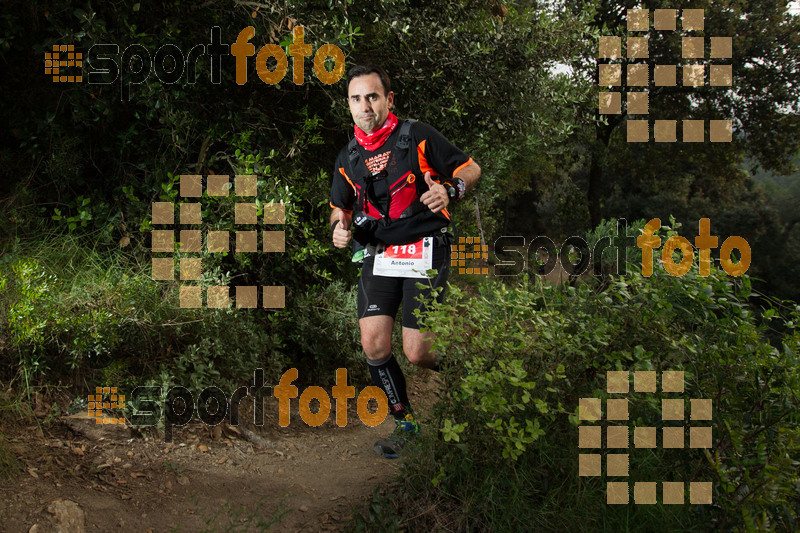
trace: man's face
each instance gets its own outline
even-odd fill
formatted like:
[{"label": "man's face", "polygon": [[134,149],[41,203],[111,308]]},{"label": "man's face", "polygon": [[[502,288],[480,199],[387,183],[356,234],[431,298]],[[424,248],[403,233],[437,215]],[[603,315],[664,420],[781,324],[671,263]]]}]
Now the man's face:
[{"label": "man's face", "polygon": [[377,73],[372,73],[367,75],[359,76],[351,80],[348,90],[348,102],[354,122],[366,133],[372,133],[383,125],[393,104],[393,93],[384,94],[384,88]]}]

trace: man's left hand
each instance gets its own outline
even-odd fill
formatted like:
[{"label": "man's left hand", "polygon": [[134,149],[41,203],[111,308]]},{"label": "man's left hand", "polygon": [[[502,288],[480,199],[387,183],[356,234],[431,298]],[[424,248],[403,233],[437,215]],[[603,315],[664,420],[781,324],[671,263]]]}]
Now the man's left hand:
[{"label": "man's left hand", "polygon": [[447,207],[449,204],[449,197],[446,188],[441,184],[434,182],[430,176],[430,172],[426,172],[424,176],[425,180],[428,185],[430,190],[426,192],[420,197],[420,201],[433,212],[436,213]]}]

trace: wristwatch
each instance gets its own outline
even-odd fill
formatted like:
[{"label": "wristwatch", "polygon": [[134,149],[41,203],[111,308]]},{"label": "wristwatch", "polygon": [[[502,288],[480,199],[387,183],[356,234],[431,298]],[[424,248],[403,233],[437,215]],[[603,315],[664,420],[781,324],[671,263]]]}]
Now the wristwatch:
[{"label": "wristwatch", "polygon": [[457,191],[455,187],[449,183],[445,182],[443,182],[443,186],[445,187],[450,202],[455,202],[457,197],[458,192]]},{"label": "wristwatch", "polygon": [[450,201],[456,201],[460,199],[465,192],[465,182],[458,178],[454,178],[449,182],[444,182]]}]

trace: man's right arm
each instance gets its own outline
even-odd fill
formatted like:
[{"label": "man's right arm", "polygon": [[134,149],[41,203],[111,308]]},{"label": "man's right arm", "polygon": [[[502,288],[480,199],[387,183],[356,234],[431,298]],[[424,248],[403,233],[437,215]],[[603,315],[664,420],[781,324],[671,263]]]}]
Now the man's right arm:
[{"label": "man's right arm", "polygon": [[338,248],[343,248],[347,246],[352,237],[352,233],[349,229],[352,219],[352,213],[349,213],[339,208],[334,208],[331,214],[330,221],[332,229],[332,238],[334,246]]},{"label": "man's right arm", "polygon": [[352,237],[352,233],[349,229],[351,225],[355,200],[355,191],[349,178],[344,174],[346,166],[344,154],[344,149],[337,157],[334,167],[333,177],[331,185],[330,206],[333,210],[330,217],[330,223],[333,245],[338,248],[346,247]]}]

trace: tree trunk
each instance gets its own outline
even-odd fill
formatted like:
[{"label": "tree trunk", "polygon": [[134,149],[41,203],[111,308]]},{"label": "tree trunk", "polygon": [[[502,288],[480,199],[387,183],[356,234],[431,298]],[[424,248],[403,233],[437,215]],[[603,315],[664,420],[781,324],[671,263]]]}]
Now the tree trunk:
[{"label": "tree trunk", "polygon": [[602,216],[600,202],[600,183],[602,175],[602,170],[598,160],[598,156],[595,152],[591,157],[591,161],[588,180],[588,198],[591,227],[596,228],[600,223]]},{"label": "tree trunk", "polygon": [[611,135],[616,126],[621,124],[624,119],[625,113],[615,118],[608,117],[608,125],[598,124],[596,127],[596,141],[592,149],[588,180],[588,201],[589,205],[590,221],[593,228],[598,226],[602,219],[601,197],[601,193],[603,161],[608,150]]}]

